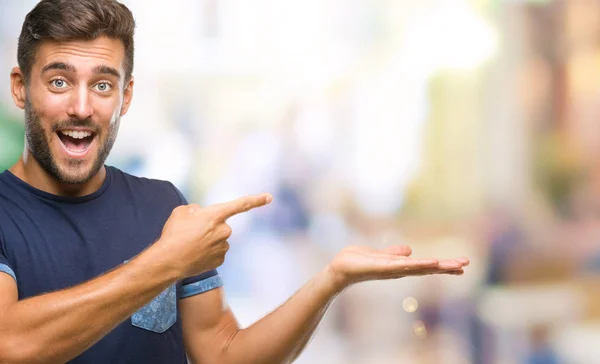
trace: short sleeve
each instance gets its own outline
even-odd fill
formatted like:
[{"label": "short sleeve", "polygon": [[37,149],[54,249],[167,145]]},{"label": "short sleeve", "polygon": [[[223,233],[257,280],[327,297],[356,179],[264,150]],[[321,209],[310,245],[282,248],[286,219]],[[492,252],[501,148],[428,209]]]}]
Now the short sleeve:
[{"label": "short sleeve", "polygon": [[[218,274],[217,270],[211,270],[201,274],[187,278],[181,281],[180,285],[178,287],[178,295],[180,299],[189,297],[209,291],[223,286],[223,282]],[[178,205],[184,205],[189,204],[187,200],[179,190],[173,184],[173,187],[179,199]]]},{"label": "short sleeve", "polygon": [[16,275],[10,265],[8,261],[2,253],[0,250],[0,272],[3,273],[10,275],[16,282]]},{"label": "short sleeve", "polygon": [[171,185],[173,188],[178,198],[178,206],[183,205],[187,205],[188,203],[187,199],[185,197],[182,193],[176,186],[171,183]]},{"label": "short sleeve", "polygon": [[179,290],[179,298],[185,298],[200,294],[223,286],[223,283],[221,279],[216,270],[210,270],[210,271],[203,273],[199,275],[187,278],[182,281]]},{"label": "short sleeve", "polygon": [[5,240],[4,235],[1,229],[0,230],[0,274],[4,273],[10,275],[13,279],[17,280],[16,275],[9,262],[5,255]]}]

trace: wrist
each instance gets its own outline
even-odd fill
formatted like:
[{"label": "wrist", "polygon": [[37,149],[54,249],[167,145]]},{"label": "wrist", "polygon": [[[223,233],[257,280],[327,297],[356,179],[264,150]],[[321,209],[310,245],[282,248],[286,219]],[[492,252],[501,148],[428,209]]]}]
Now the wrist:
[{"label": "wrist", "polygon": [[336,295],[340,293],[350,285],[345,278],[341,275],[329,264],[322,270],[322,275],[326,285],[333,295]]},{"label": "wrist", "polygon": [[173,245],[168,243],[164,238],[160,238],[146,250],[141,253],[138,257],[143,264],[159,266],[161,270],[163,270],[165,275],[175,281],[178,281],[188,277],[183,270],[182,265],[180,260],[176,258],[172,252]]}]

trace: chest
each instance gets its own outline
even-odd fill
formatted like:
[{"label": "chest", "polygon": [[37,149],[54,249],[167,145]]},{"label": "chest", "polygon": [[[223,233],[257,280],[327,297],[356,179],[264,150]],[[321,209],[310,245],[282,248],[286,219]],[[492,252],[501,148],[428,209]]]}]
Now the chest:
[{"label": "chest", "polygon": [[133,206],[129,207],[121,205],[118,209],[107,207],[96,209],[94,205],[58,205],[41,203],[36,208],[16,209],[10,211],[8,221],[3,221],[2,228],[5,255],[16,274],[20,299],[72,286],[96,277],[114,268],[138,254],[159,237],[166,216],[144,214]]}]

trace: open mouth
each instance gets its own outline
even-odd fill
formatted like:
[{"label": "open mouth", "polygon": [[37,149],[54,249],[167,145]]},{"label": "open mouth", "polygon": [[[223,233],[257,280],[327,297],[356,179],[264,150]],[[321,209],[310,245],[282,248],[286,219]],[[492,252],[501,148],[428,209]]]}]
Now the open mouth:
[{"label": "open mouth", "polygon": [[58,137],[68,153],[75,156],[81,156],[85,155],[93,141],[96,134],[90,131],[65,130],[61,130],[57,132]]}]

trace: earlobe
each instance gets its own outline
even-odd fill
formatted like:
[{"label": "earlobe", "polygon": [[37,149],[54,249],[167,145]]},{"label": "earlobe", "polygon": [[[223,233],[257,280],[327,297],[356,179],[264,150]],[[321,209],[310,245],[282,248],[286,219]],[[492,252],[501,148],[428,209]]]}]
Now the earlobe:
[{"label": "earlobe", "polygon": [[12,69],[10,77],[11,79],[11,93],[14,102],[17,107],[24,109],[27,95],[26,91],[25,82],[22,72],[18,66]]},{"label": "earlobe", "polygon": [[133,79],[133,75],[125,87],[124,93],[123,102],[120,115],[123,116],[126,114],[130,106],[133,95],[134,77]]}]

